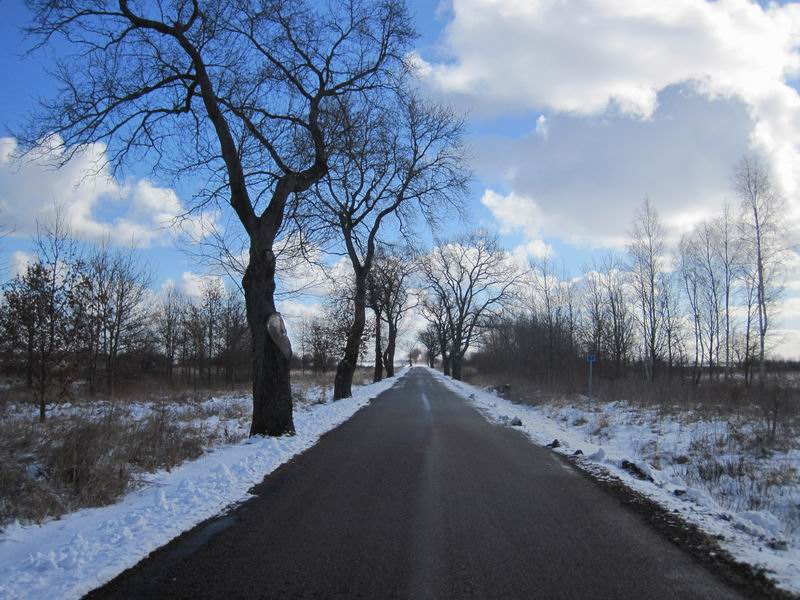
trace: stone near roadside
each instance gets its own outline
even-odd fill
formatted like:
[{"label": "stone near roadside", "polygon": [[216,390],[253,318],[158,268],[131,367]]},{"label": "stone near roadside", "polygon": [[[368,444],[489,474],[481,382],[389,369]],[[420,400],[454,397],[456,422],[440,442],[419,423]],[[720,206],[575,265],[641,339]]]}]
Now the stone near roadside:
[{"label": "stone near roadside", "polygon": [[515,416],[512,420],[511,418],[510,425],[513,426],[522,426],[522,422],[520,418],[516,417]]},{"label": "stone near roadside", "polygon": [[547,444],[545,447],[552,449],[558,448],[562,445],[561,444],[558,439],[554,439],[551,443]]},{"label": "stone near roadside", "polygon": [[653,478],[633,462],[627,460],[623,460],[620,467],[638,479],[645,481],[654,482]]},{"label": "stone near roadside", "polygon": [[580,456],[584,454],[582,450],[581,449],[577,449],[573,454],[573,456]]}]

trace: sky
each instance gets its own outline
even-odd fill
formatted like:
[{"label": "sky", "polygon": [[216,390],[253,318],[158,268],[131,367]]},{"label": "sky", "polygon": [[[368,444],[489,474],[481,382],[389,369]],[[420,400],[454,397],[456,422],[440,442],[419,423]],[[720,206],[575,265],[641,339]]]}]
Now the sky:
[{"label": "sky", "polygon": [[[784,191],[790,228],[800,231],[800,4],[741,0],[570,0],[468,0],[436,1],[413,0],[409,3],[419,35],[412,56],[426,93],[467,113],[468,140],[475,179],[469,191],[469,224],[455,223],[452,228],[481,226],[498,232],[505,246],[520,256],[537,257],[548,251],[577,276],[598,251],[622,252],[634,209],[647,197],[658,211],[673,242],[697,222],[714,214],[727,202],[737,204],[731,190],[732,167],[742,155],[761,155]],[[85,177],[87,163],[106,152],[101,144],[88,149],[81,160],[61,171],[12,164],[13,134],[34,100],[52,92],[47,52],[20,59],[27,46],[17,27],[26,23],[27,12],[18,0],[0,0],[0,75],[5,83],[0,91],[0,209],[10,216],[16,230],[2,242],[7,275],[24,265],[36,219],[44,217],[56,202],[69,204],[75,230],[88,238],[103,236],[142,247],[161,284],[170,280],[192,294],[197,291],[204,266],[176,245],[175,235],[161,225],[185,209],[189,195],[133,167],[124,177]],[[800,267],[791,260],[779,328],[778,353],[800,358]],[[316,300],[295,300],[291,309],[302,312]]]}]

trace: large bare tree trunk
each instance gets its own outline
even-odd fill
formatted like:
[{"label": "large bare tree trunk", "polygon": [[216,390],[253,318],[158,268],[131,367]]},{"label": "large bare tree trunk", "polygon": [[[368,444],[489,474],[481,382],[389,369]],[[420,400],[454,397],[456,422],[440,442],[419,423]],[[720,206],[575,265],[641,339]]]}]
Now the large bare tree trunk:
[{"label": "large bare tree trunk", "polygon": [[366,277],[364,268],[361,273],[357,274],[355,280],[354,309],[354,319],[349,331],[343,357],[338,364],[334,384],[334,400],[345,398],[352,396],[352,380],[358,361],[359,352],[366,321]]},{"label": "large bare tree trunk", "polygon": [[390,323],[389,326],[389,336],[384,361],[387,374],[388,377],[394,377],[394,361],[396,345],[397,328]]},{"label": "large bare tree trunk", "polygon": [[453,379],[461,381],[462,377],[462,357],[456,352],[451,356],[451,360],[452,374]]},{"label": "large bare tree trunk", "polygon": [[243,278],[248,323],[251,332],[253,356],[253,414],[250,435],[264,435],[275,436],[294,433],[290,375],[290,358],[286,357],[269,335],[267,326],[269,318],[276,313],[274,300],[275,282],[275,257],[271,249],[259,249],[257,243],[251,243],[250,260]]}]

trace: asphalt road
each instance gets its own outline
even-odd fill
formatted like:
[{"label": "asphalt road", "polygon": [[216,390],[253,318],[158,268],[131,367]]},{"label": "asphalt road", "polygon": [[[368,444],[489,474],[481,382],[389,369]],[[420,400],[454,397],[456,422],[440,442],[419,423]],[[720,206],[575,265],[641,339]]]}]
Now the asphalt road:
[{"label": "asphalt road", "polygon": [[345,424],[322,438],[316,446],[278,469],[253,491],[258,495],[223,518],[204,524],[172,542],[91,595],[97,598],[389,598],[674,599],[744,598],[621,505],[620,501],[547,450],[533,445],[516,430],[488,423],[476,410],[422,369],[414,369]]}]

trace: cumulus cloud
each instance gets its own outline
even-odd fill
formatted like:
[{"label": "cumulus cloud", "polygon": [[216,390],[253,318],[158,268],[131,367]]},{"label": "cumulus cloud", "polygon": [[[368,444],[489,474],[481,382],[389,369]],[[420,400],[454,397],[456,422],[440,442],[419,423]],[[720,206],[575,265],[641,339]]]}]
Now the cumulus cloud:
[{"label": "cumulus cloud", "polygon": [[[0,137],[0,212],[14,225],[16,235],[30,235],[35,229],[37,221],[44,222],[52,219],[55,210],[62,210],[74,234],[93,241],[106,238],[128,245],[145,246],[168,239],[170,231],[178,218],[185,213],[185,208],[173,189],[158,186],[146,178],[121,182],[113,177],[106,166],[106,146],[101,143],[87,145],[60,169],[53,168],[53,161],[64,151],[57,149],[57,144],[44,144],[32,156],[19,161],[15,161],[16,139]],[[188,225],[194,228],[201,226],[199,222]]]},{"label": "cumulus cloud", "polygon": [[795,141],[800,138],[800,96],[790,83],[800,70],[800,53],[797,42],[800,31],[800,5],[769,3],[765,8],[750,0],[673,0],[667,3],[642,0],[452,0],[452,19],[443,35],[441,60],[426,61],[420,56],[412,57],[422,77],[434,88],[452,97],[461,97],[482,112],[548,110],[579,115],[618,113],[648,120],[656,113],[660,92],[672,85],[688,83],[708,98],[733,97],[743,100],[754,124],[750,132],[751,142],[769,157],[788,195],[800,190],[800,154]]},{"label": "cumulus cloud", "polygon": [[523,266],[527,265],[531,258],[540,258],[551,257],[555,255],[555,250],[541,239],[534,239],[518,245],[513,249],[512,254],[516,262]]},{"label": "cumulus cloud", "polygon": [[538,236],[544,224],[544,215],[536,202],[532,199],[512,192],[507,195],[502,195],[491,189],[486,189],[481,198],[481,203],[488,208],[501,227],[501,233],[509,233],[520,230],[530,237]]},{"label": "cumulus cloud", "polygon": [[512,191],[504,195],[491,190],[481,200],[506,231],[521,231],[529,237],[558,238],[573,244],[619,247],[624,244],[633,212],[647,196],[658,210],[670,234],[675,238],[699,220],[719,210],[725,201],[736,203],[731,190],[732,167],[743,153],[747,153],[752,122],[745,107],[740,100],[722,98],[711,100],[681,86],[674,86],[662,92],[660,106],[650,120],[635,120],[618,115],[593,118],[562,114],[551,115],[547,122],[559,133],[545,140],[535,134],[515,139],[496,136],[483,136],[476,141],[476,171],[483,180],[494,181],[501,175],[503,187]]}]

